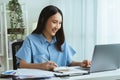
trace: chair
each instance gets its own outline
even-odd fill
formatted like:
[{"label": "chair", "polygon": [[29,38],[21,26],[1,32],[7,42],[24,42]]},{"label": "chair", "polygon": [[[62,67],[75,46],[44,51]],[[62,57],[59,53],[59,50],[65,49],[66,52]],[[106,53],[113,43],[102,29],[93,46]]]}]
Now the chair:
[{"label": "chair", "polygon": [[13,63],[13,68],[15,71],[18,67],[17,63],[16,65],[17,61],[16,56],[15,56],[17,51],[19,50],[22,45],[23,41],[24,40],[20,41],[19,41],[12,43],[12,51]]}]

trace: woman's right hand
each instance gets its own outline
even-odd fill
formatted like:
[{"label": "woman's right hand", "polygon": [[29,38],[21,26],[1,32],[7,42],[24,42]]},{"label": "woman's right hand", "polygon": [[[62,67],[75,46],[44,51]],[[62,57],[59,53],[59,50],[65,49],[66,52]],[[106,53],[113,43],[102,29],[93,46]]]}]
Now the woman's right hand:
[{"label": "woman's right hand", "polygon": [[20,60],[20,64],[19,67],[22,68],[26,68],[39,69],[48,70],[52,70],[57,67],[57,64],[54,62],[49,61],[44,63],[28,63],[23,60]]},{"label": "woman's right hand", "polygon": [[57,64],[53,62],[49,61],[41,64],[42,65],[44,70],[52,70],[57,67]]}]

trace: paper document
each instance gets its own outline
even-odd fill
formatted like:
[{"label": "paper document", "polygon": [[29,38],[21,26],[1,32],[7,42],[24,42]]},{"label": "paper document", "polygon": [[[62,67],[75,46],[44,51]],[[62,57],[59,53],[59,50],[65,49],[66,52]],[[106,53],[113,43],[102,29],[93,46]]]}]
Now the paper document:
[{"label": "paper document", "polygon": [[20,79],[29,78],[49,78],[54,76],[54,72],[48,71],[37,69],[18,69],[16,72],[16,76],[17,74]]}]

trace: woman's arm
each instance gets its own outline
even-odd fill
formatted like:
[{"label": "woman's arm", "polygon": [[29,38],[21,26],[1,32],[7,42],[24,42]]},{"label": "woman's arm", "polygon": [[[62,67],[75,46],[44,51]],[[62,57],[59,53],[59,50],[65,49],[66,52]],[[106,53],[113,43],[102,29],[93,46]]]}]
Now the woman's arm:
[{"label": "woman's arm", "polygon": [[81,62],[71,61],[73,62],[69,65],[72,66],[77,66],[86,67],[90,67],[91,62],[87,60],[85,60]]},{"label": "woman's arm", "polygon": [[20,60],[20,63],[19,67],[22,68],[30,68],[39,69],[48,70],[52,70],[57,67],[57,64],[53,62],[48,61],[50,62],[40,63],[28,63],[23,60]]}]

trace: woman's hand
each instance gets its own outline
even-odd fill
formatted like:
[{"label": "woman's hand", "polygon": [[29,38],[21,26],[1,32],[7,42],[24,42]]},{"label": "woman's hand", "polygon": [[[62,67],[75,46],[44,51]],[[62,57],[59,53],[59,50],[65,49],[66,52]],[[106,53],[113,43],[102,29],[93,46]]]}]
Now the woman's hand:
[{"label": "woman's hand", "polygon": [[91,63],[91,61],[85,60],[81,62],[81,67],[88,68],[86,67],[90,67]]},{"label": "woman's hand", "polygon": [[42,63],[42,65],[43,69],[48,70],[52,70],[57,67],[57,64],[53,62],[49,61],[49,62]]},{"label": "woman's hand", "polygon": [[39,69],[48,70],[52,70],[57,67],[57,64],[53,62],[49,61],[44,63],[28,63],[23,60],[20,60],[20,64],[19,67],[22,68],[26,68]]}]

